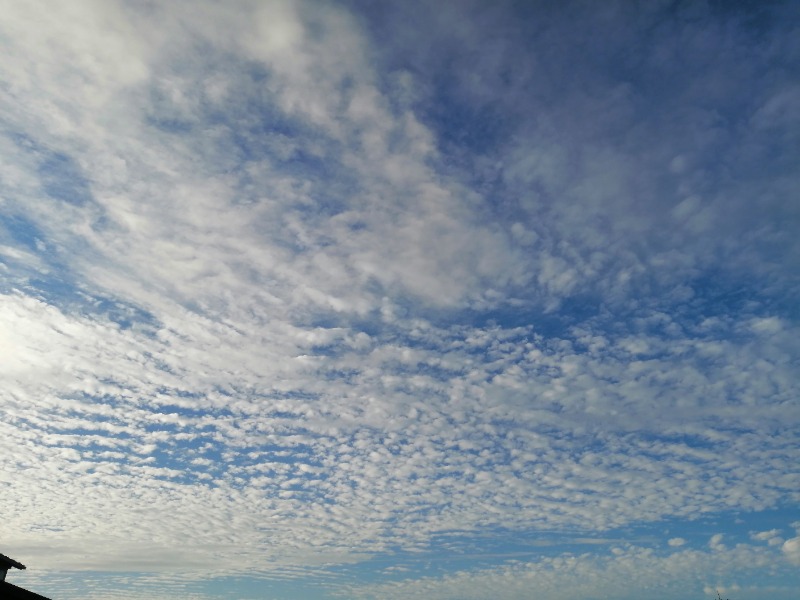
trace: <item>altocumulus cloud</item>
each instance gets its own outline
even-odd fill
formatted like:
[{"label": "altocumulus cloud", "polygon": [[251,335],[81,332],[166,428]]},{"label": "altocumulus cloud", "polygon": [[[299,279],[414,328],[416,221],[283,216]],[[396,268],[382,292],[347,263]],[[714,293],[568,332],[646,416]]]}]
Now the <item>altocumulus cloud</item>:
[{"label": "altocumulus cloud", "polygon": [[645,589],[665,598],[701,597],[725,589],[734,599],[790,598],[797,587],[798,409],[798,144],[800,93],[791,72],[800,54],[797,5],[729,6],[713,3],[404,3],[251,1],[155,2],[0,2],[0,354],[2,551],[31,566],[18,579],[58,598],[217,597],[335,598],[642,597]]}]

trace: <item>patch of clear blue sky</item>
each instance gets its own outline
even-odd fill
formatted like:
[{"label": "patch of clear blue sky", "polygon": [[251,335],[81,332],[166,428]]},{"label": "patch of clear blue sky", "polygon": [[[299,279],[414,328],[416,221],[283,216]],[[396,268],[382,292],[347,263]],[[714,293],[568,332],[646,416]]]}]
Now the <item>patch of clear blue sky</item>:
[{"label": "patch of clear blue sky", "polygon": [[82,205],[92,201],[92,196],[89,182],[80,168],[73,158],[65,154],[56,152],[49,152],[39,166],[39,172],[42,183],[42,189],[48,196],[65,202],[69,204]]},{"label": "patch of clear blue sky", "polygon": [[81,206],[92,201],[91,184],[83,170],[73,158],[65,153],[53,150],[39,143],[28,135],[20,133],[5,134],[12,140],[20,153],[29,157],[34,161],[42,190],[46,195],[71,205]]},{"label": "patch of clear blue sky", "polygon": [[22,215],[18,214],[9,214],[0,217],[0,225],[12,242],[20,245],[29,251],[35,253],[39,253],[39,248],[45,237],[39,227],[29,219]]}]

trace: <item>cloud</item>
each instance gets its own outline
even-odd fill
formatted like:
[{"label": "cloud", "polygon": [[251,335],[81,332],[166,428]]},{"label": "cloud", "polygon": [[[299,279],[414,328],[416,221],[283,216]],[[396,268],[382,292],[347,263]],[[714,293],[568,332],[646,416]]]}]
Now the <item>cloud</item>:
[{"label": "cloud", "polygon": [[751,538],[757,540],[762,541],[766,541],[770,546],[781,545],[784,541],[780,534],[780,530],[776,529],[751,534]]},{"label": "cloud", "polygon": [[[731,503],[756,509],[775,502],[780,484],[791,490],[792,479],[781,474],[790,454],[791,442],[775,436],[769,457],[756,436],[707,431],[717,451],[705,453],[677,440],[637,431],[653,422],[635,413],[615,425],[602,416],[627,397],[605,391],[599,373],[619,373],[610,357],[602,355],[591,361],[543,342],[520,342],[526,331],[443,330],[419,322],[394,324],[403,335],[389,342],[380,335],[351,345],[348,330],[286,329],[270,341],[286,349],[266,360],[260,336],[252,340],[235,329],[184,317],[180,332],[164,326],[155,331],[122,328],[97,317],[71,317],[42,302],[19,295],[6,298],[3,340],[30,351],[4,366],[8,387],[7,451],[23,447],[35,460],[21,476],[13,474],[24,462],[11,463],[7,477],[23,499],[36,486],[39,498],[56,489],[82,496],[102,484],[87,503],[87,515],[120,511],[103,529],[91,520],[92,536],[83,533],[90,524],[55,502],[48,511],[15,502],[8,516],[22,531],[34,521],[59,530],[74,547],[102,534],[110,545],[158,536],[170,548],[196,521],[204,521],[189,548],[217,547],[214,564],[221,565],[225,538],[235,532],[238,547],[263,538],[278,548],[287,540],[304,548],[297,561],[351,546],[375,553],[391,544],[424,548],[438,531],[523,526],[530,521],[596,530],[672,515],[691,516]],[[600,390],[594,401],[601,429],[585,420],[584,386]],[[98,547],[98,565],[131,564],[130,558]],[[528,407],[519,392],[521,380],[542,400]],[[208,519],[222,498],[228,518]],[[641,382],[627,392],[636,398],[652,392]],[[701,433],[674,422],[676,435]],[[573,447],[577,438],[592,443],[576,455]],[[162,523],[172,506],[181,506],[180,515]],[[140,514],[146,505],[163,507],[149,516]],[[58,464],[62,475],[44,487]],[[252,567],[261,564],[260,553],[251,555]],[[332,353],[323,349],[335,343],[344,347]],[[246,558],[238,550],[234,559],[240,566]],[[233,517],[247,506],[249,518]],[[181,560],[187,568],[193,563],[185,552]],[[600,497],[602,512],[590,510]],[[648,378],[644,370],[629,382]],[[658,422],[672,423],[666,411]]]},{"label": "cloud", "polygon": [[[780,135],[797,94],[785,75],[795,43],[779,14],[765,16],[766,38],[743,16],[675,13],[672,8],[536,8],[534,16],[506,5],[370,6],[358,3],[233,2],[137,6],[126,2],[29,3],[8,8],[0,25],[0,496],[4,509],[5,543],[43,569],[150,572],[153,578],[131,594],[204,598],[203,577],[258,576],[270,581],[314,581],[341,587],[346,596],[447,594],[503,589],[508,598],[525,582],[548,597],[589,589],[570,582],[577,572],[610,595],[620,594],[602,569],[677,594],[670,579],[689,566],[698,590],[717,582],[700,572],[735,574],[718,565],[761,565],[781,549],[793,561],[793,543],[755,517],[753,540],[767,543],[741,548],[732,532],[716,533],[710,551],[683,549],[695,539],[685,532],[653,546],[604,547],[626,528],[695,521],[731,511],[756,514],[797,501],[797,320],[787,300],[795,293],[796,215],[788,206],[799,172],[785,158],[791,135]],[[437,561],[452,548],[485,561],[476,570],[449,566],[443,575],[385,563],[407,553]],[[579,544],[587,554],[551,554],[537,562],[502,563],[517,550],[526,555],[531,538],[541,545]],[[352,583],[374,559],[387,578],[409,577],[383,587]],[[101,586],[124,587],[123,579],[91,579],[74,597],[101,596]],[[501,539],[524,549],[486,547]]]},{"label": "cloud", "polygon": [[[786,559],[793,564],[800,564],[800,536],[791,538],[783,542],[781,549]],[[800,529],[798,522],[791,525],[797,530]],[[769,545],[773,545],[772,538]]]},{"label": "cloud", "polygon": [[[517,598],[525,594],[535,594],[557,599],[596,594],[624,598],[637,598],[645,586],[664,598],[680,598],[694,590],[699,594],[707,589],[722,590],[740,589],[737,584],[708,583],[709,573],[717,573],[720,578],[730,582],[740,573],[768,563],[775,558],[769,550],[744,545],[719,552],[703,552],[692,550],[672,550],[667,554],[657,554],[648,548],[631,545],[606,555],[566,554],[541,558],[535,561],[512,561],[498,568],[470,571],[460,571],[443,576],[403,580],[359,587],[348,587],[341,592],[342,597],[369,598],[379,597],[387,599],[420,596],[435,598],[482,598],[489,594],[501,598]],[[791,597],[789,589],[769,589],[777,597]],[[757,597],[761,589],[747,589],[748,596]]]},{"label": "cloud", "polygon": [[785,541],[782,546],[782,550],[787,559],[794,564],[800,564],[800,538],[796,537]]}]

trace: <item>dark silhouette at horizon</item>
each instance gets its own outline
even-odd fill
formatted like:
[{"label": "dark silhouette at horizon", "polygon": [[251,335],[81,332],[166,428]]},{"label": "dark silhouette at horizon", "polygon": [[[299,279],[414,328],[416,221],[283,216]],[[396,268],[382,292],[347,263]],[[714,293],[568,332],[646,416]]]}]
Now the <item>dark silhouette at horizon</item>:
[{"label": "dark silhouette at horizon", "polygon": [[0,598],[6,599],[35,600],[50,600],[49,598],[10,583],[6,581],[6,576],[9,569],[14,568],[22,570],[26,569],[25,565],[3,554],[0,554]]}]

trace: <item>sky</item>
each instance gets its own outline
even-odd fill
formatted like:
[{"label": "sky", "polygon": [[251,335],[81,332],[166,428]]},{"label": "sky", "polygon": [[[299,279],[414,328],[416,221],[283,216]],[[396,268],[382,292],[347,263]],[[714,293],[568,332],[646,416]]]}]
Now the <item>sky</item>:
[{"label": "sky", "polygon": [[800,2],[713,1],[231,1],[0,0],[0,552],[29,566],[7,580],[58,600],[360,600],[665,599],[791,600],[800,583]]}]

